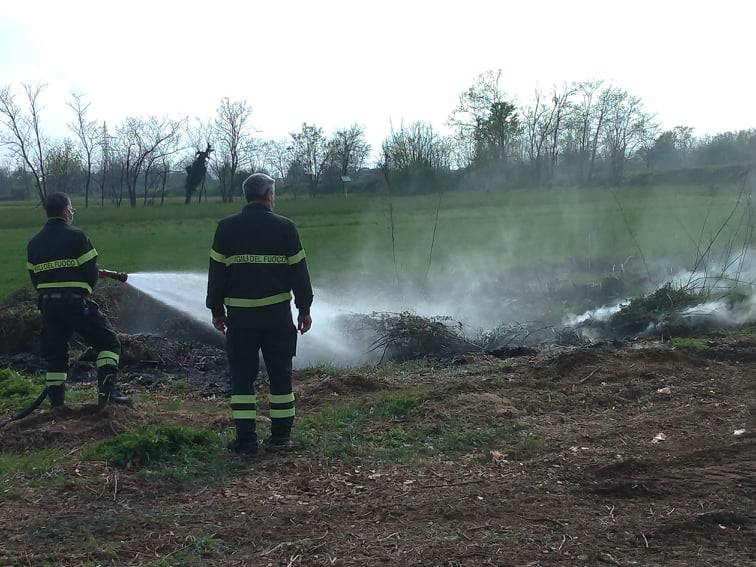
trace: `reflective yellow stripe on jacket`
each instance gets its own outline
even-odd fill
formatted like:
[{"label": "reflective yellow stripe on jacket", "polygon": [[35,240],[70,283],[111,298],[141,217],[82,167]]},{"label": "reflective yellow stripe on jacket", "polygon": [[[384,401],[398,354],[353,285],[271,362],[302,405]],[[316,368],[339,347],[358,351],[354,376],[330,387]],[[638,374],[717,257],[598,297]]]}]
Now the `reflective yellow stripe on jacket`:
[{"label": "reflective yellow stripe on jacket", "polygon": [[210,251],[210,258],[215,261],[226,265],[227,266],[234,264],[284,264],[293,265],[305,259],[305,251],[301,250],[293,256],[279,255],[257,254],[246,254],[226,256],[212,249]]},{"label": "reflective yellow stripe on jacket", "polygon": [[224,305],[231,307],[245,307],[249,308],[262,307],[280,303],[290,301],[292,297],[290,292],[286,292],[275,295],[256,299],[234,298],[228,297],[224,298]]},{"label": "reflective yellow stripe on jacket", "polygon": [[42,283],[37,285],[37,289],[45,289],[68,288],[79,288],[84,289],[88,291],[88,293],[92,293],[92,289],[90,285],[86,282],[74,281],[68,281],[64,282],[56,282]]},{"label": "reflective yellow stripe on jacket", "polygon": [[27,261],[27,268],[35,273],[37,273],[54,269],[67,268],[76,268],[94,258],[99,254],[97,252],[94,248],[77,258],[73,258],[54,260],[37,264],[32,264]]},{"label": "reflective yellow stripe on jacket", "polygon": [[305,259],[306,255],[304,249],[302,249],[296,254],[292,256],[289,256],[287,260],[289,265],[293,265],[296,264],[304,259]]}]

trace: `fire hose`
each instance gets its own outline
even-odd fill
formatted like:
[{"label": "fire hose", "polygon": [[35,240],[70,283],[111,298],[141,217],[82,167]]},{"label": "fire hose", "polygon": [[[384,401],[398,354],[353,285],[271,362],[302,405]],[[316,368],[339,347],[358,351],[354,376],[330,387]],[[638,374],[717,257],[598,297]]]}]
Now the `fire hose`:
[{"label": "fire hose", "polygon": [[[12,422],[25,418],[38,408],[48,396],[49,392],[49,387],[45,387],[36,399],[27,407],[19,411],[12,415],[7,419],[0,422],[0,430]],[[98,278],[107,278],[126,283],[128,278],[128,274],[124,272],[118,272],[104,269],[100,269],[98,272]]]}]

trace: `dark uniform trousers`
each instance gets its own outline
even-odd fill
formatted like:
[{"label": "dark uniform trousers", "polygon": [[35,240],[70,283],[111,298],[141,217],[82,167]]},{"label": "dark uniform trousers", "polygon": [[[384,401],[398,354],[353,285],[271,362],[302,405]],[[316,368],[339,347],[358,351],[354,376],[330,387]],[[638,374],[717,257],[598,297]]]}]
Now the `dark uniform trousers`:
[{"label": "dark uniform trousers", "polygon": [[[274,317],[261,317],[257,320],[246,318],[245,322],[236,324],[232,313],[229,318],[227,333],[227,352],[232,380],[232,394],[231,401],[232,413],[237,429],[242,435],[254,435],[257,405],[257,397],[255,391],[255,383],[259,370],[259,352],[262,352],[270,384],[269,402],[270,406],[271,434],[274,438],[288,438],[291,430],[295,414],[292,384],[292,359],[296,352],[297,330],[293,323],[289,306],[285,304],[287,314]],[[275,311],[281,311],[280,307],[276,305]]]},{"label": "dark uniform trousers", "polygon": [[97,361],[98,381],[102,383],[115,373],[119,363],[121,347],[116,334],[100,311],[96,303],[76,293],[55,293],[40,295],[39,306],[42,314],[43,324],[41,339],[41,353],[47,364],[47,386],[63,385],[67,377],[68,361],[68,343],[74,333],[79,335],[97,351]]}]

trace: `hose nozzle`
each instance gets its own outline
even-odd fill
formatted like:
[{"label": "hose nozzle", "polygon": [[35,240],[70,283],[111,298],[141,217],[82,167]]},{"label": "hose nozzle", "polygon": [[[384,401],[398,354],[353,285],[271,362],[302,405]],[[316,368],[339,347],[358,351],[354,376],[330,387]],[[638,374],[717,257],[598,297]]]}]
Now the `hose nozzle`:
[{"label": "hose nozzle", "polygon": [[100,269],[98,272],[98,278],[108,278],[116,280],[122,282],[126,282],[128,278],[128,274],[124,272],[118,272],[104,269]]}]

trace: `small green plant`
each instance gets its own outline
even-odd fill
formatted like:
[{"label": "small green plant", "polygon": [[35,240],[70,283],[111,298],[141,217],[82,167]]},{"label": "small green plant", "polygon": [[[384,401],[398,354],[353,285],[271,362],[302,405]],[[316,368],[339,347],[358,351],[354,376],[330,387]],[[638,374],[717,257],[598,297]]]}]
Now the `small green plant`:
[{"label": "small green plant", "polygon": [[421,401],[418,395],[414,393],[399,392],[386,394],[377,399],[374,403],[370,404],[368,412],[370,417],[379,418],[399,418],[405,416],[417,408]]},{"label": "small green plant", "polygon": [[30,404],[40,393],[43,387],[42,379],[30,379],[16,372],[9,369],[0,369],[0,410],[5,411],[15,410]]},{"label": "small green plant", "polygon": [[111,439],[98,444],[83,453],[84,458],[94,460],[107,460],[115,466],[136,468],[153,465],[206,459],[209,453],[219,450],[218,435],[208,430],[179,426],[149,426],[122,433]]},{"label": "small green plant", "polygon": [[676,337],[671,339],[670,344],[671,347],[676,350],[685,350],[695,352],[701,352],[705,351],[709,348],[705,340],[697,338],[684,338]]},{"label": "small green plant", "polygon": [[180,378],[172,382],[171,386],[171,390],[178,394],[184,394],[188,392],[191,388],[186,378]]}]

